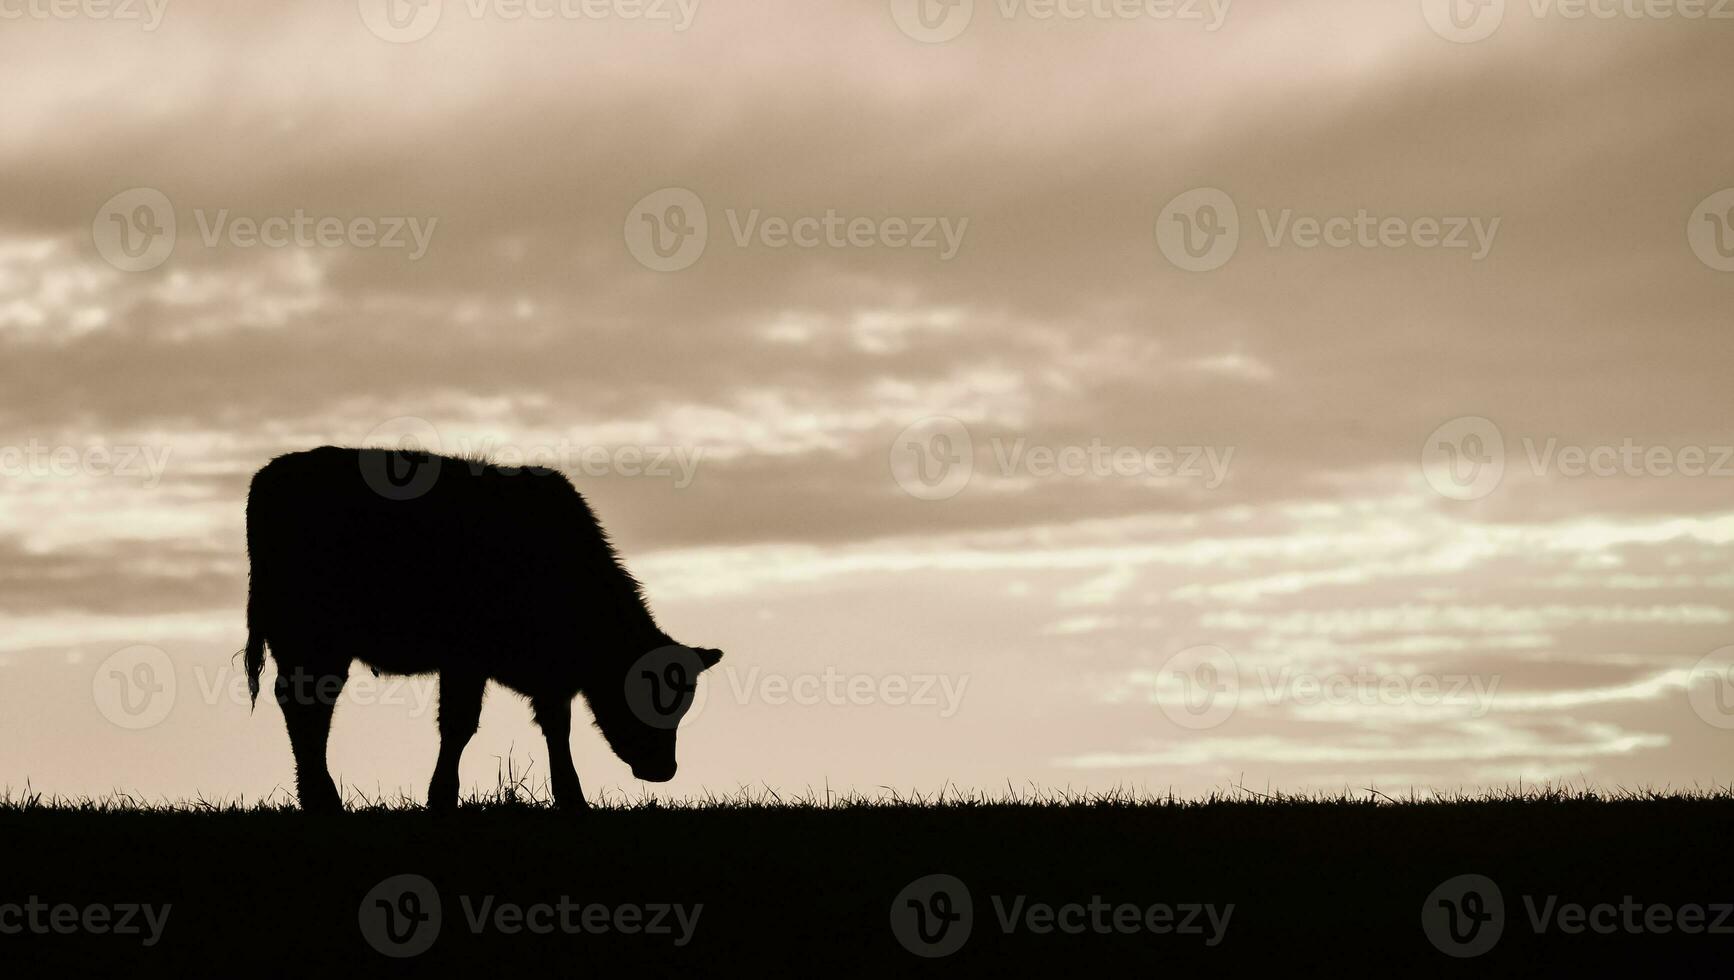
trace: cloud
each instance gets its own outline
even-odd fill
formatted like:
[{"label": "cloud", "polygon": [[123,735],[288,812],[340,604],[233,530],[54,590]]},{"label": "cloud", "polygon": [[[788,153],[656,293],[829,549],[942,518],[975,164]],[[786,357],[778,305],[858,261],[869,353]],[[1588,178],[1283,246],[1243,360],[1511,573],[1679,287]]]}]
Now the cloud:
[{"label": "cloud", "polygon": [[[1723,478],[1574,477],[1530,466],[1533,445],[1726,445],[1727,283],[1692,256],[1682,228],[1699,200],[1729,183],[1734,131],[1715,125],[1730,81],[1726,31],[1671,23],[1584,24],[1519,16],[1483,45],[1444,43],[1409,4],[1239,2],[1216,33],[1161,23],[1047,23],[990,12],[946,46],[911,43],[878,3],[706,5],[688,32],[621,22],[510,22],[455,7],[425,42],[385,44],[343,4],[246,11],[189,0],[146,36],[121,24],[10,23],[0,40],[10,86],[0,167],[0,449],[146,446],[167,459],[160,479],[0,473],[0,609],[10,653],[161,639],[233,648],[246,584],[242,504],[251,473],[283,451],[380,439],[389,419],[424,419],[453,450],[554,455],[571,472],[591,450],[666,449],[693,463],[689,479],[573,473],[661,607],[775,660],[848,647],[866,672],[902,655],[981,678],[955,727],[933,736],[1014,772],[1036,763],[1218,775],[1231,765],[1333,778],[1353,771],[1453,779],[1559,772],[1571,764],[1647,773],[1666,745],[1685,773],[1716,753],[1671,697],[1674,673],[1726,640],[1733,522]],[[1129,682],[1193,643],[1220,643],[1249,665],[1501,676],[1498,722],[1313,709],[1248,712],[1249,729],[1172,741]],[[1360,215],[1500,221],[1488,253],[1270,243],[1272,222]],[[1443,421],[1475,414],[1495,421],[1508,447],[1504,480],[1485,500],[1445,501],[1424,482],[1422,443]],[[277,248],[204,235],[215,217],[426,221],[426,256],[357,244]],[[1157,246],[1157,218],[1170,198],[1205,186],[1235,201],[1243,233],[1233,260],[1210,274],[1177,269]],[[955,255],[886,245],[801,248],[737,235],[746,220],[832,217],[963,228]],[[632,256],[624,226],[637,201],[665,186],[697,194],[711,229],[702,258],[678,273],[649,270]],[[179,239],[160,268],[123,273],[93,239],[104,202],[132,187],[156,188],[172,203]],[[970,481],[954,498],[920,500],[894,478],[898,433],[937,416],[968,428]],[[1221,483],[1154,473],[1039,475],[1024,452],[1210,449],[1222,463]]]}]

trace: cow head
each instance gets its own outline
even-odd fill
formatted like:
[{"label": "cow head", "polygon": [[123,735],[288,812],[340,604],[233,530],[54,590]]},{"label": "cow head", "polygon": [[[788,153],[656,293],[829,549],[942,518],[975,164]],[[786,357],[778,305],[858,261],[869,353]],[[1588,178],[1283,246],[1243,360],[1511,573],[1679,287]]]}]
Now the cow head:
[{"label": "cow head", "polygon": [[665,782],[676,773],[676,732],[680,722],[694,706],[699,674],[719,662],[723,655],[720,650],[671,644],[654,649],[630,661],[620,677],[586,693],[597,724],[614,753],[631,767],[635,778],[653,782]]}]

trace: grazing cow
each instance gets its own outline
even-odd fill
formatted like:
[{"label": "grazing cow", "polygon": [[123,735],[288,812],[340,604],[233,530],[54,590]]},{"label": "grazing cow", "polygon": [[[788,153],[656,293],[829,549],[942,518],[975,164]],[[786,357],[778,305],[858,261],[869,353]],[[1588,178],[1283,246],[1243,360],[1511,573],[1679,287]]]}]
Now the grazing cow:
[{"label": "grazing cow", "polygon": [[342,805],[327,768],[326,747],[332,712],[353,660],[358,659],[380,674],[439,674],[439,754],[427,795],[430,808],[456,807],[460,755],[477,727],[485,684],[490,678],[527,697],[548,745],[554,801],[563,809],[586,806],[569,748],[571,701],[582,692],[609,747],[643,780],[665,781],[676,773],[675,728],[690,704],[697,673],[720,660],[720,650],[682,648],[660,629],[583,497],[564,476],[550,470],[509,468],[415,451],[324,448],[277,457],[252,480],[247,509],[251,580],[245,665],[255,704],[267,646],[279,669],[276,687],[296,761],[298,798],[304,810],[339,810]]}]

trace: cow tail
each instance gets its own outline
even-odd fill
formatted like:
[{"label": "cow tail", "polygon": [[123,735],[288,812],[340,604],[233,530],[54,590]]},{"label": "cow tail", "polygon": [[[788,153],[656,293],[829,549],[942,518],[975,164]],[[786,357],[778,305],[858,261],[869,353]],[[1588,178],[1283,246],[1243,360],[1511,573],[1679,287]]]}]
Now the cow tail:
[{"label": "cow tail", "polygon": [[255,707],[260,688],[260,677],[263,671],[265,656],[265,640],[258,614],[258,600],[255,594],[250,594],[248,604],[248,624],[249,634],[244,656],[244,665],[247,676],[251,705]]}]

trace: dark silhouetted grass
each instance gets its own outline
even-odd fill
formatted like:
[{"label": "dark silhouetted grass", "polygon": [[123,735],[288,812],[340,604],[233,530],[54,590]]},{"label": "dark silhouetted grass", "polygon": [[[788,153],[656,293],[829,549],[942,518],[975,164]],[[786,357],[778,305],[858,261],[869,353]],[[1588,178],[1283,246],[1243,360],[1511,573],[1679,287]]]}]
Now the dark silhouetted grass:
[{"label": "dark silhouetted grass", "polygon": [[[443,817],[403,795],[348,791],[349,813],[302,815],[281,792],[261,801],[54,798],[29,789],[0,791],[0,838],[8,847],[0,901],[173,903],[174,912],[159,945],[146,951],[115,936],[0,935],[8,961],[90,971],[97,964],[153,965],[225,974],[252,963],[270,974],[427,967],[439,959],[489,968],[601,973],[629,964],[660,972],[718,970],[891,975],[931,968],[1008,974],[1110,965],[1159,973],[1244,964],[1291,973],[1523,973],[1637,957],[1648,969],[1728,956],[1734,935],[1535,934],[1522,901],[1684,903],[1734,902],[1734,862],[1726,843],[1734,818],[1734,791],[1727,787],[1603,789],[1568,785],[1479,790],[1289,794],[1230,787],[1195,799],[1128,789],[1097,791],[1008,786],[992,791],[945,788],[845,794],[812,787],[792,794],[761,786],[670,801],[603,793],[583,815],[553,811],[545,787],[509,772]],[[564,897],[587,904],[703,903],[702,919],[684,948],[640,936],[470,932],[463,902],[554,903]],[[1002,932],[993,902],[1233,903],[1235,912],[1220,946],[1177,935]],[[1438,953],[1420,930],[1421,905],[1441,881],[1469,872],[1493,878],[1506,900],[1506,932],[1492,952],[1464,964]],[[968,884],[976,916],[970,939],[957,954],[935,962],[915,958],[896,942],[888,926],[893,897],[914,879],[941,872]],[[443,899],[444,923],[435,946],[418,960],[388,960],[363,941],[357,922],[363,896],[386,877],[425,875]]]}]

